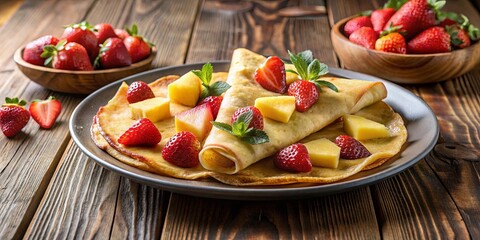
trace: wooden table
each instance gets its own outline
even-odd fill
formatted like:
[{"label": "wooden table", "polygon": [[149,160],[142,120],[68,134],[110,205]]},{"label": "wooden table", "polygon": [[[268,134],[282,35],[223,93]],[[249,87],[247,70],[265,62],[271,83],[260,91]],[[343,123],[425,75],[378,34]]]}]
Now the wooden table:
[{"label": "wooden table", "polygon": [[[317,57],[330,66],[341,67],[330,42],[330,28],[336,21],[364,10],[381,7],[384,1],[361,1],[331,0],[218,2],[214,1],[178,0],[139,1],[127,0],[78,0],[46,1],[25,0],[21,6],[0,29],[0,98],[18,96],[29,101],[54,95],[63,103],[64,108],[53,130],[42,130],[31,120],[22,133],[11,139],[0,136],[0,238],[56,239],[73,238],[119,239],[128,238],[134,239],[235,238],[289,239],[294,238],[402,239],[441,238],[480,239],[480,69],[443,83],[406,87],[426,101],[436,114],[441,128],[441,136],[434,150],[412,168],[374,185],[339,194],[316,198],[282,201],[241,201],[210,199],[176,194],[133,182],[101,167],[84,155],[69,136],[68,121],[73,110],[85,96],[68,95],[49,91],[28,80],[15,66],[12,57],[16,49],[36,37],[50,33],[61,35],[63,25],[86,20],[92,23],[107,22],[119,27],[136,23],[140,26],[140,32],[157,45],[158,51],[153,67],[159,67],[206,61],[230,59],[233,49],[242,46],[267,55],[272,54],[287,58],[287,48],[296,52],[310,48]],[[465,0],[449,0],[446,9],[464,12],[476,25],[480,27],[480,17],[475,7],[479,3]],[[290,6],[326,6],[327,13],[311,16],[278,16],[278,10]]]}]

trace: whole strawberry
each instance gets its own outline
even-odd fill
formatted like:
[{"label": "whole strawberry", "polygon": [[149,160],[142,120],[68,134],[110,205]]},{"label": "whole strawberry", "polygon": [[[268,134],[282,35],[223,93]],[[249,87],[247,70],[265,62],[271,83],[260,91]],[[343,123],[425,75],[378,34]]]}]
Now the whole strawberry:
[{"label": "whole strawberry", "polygon": [[405,38],[410,39],[417,34],[423,30],[428,28],[434,26],[436,22],[435,13],[441,9],[445,3],[445,1],[428,0],[411,0],[406,3],[394,14],[392,16],[389,21],[385,24],[384,29],[388,29],[391,25],[400,27],[401,31],[405,33]]},{"label": "whole strawberry", "polygon": [[118,37],[113,28],[110,24],[104,23],[99,23],[101,24],[96,24],[94,27],[95,30],[94,33],[96,35],[98,44],[102,44],[109,38],[118,38]]},{"label": "whole strawberry", "polygon": [[253,112],[253,116],[248,127],[249,128],[255,128],[261,130],[263,130],[264,126],[263,117],[259,109],[253,106],[249,106],[241,108],[240,108],[236,110],[232,116],[231,121],[233,123],[237,121],[240,116],[241,115],[246,112],[251,111]]},{"label": "whole strawberry", "polygon": [[340,135],[335,139],[335,143],[339,148],[340,146],[340,158],[345,159],[355,159],[364,158],[370,156],[371,154],[362,143],[350,136],[346,135]]},{"label": "whole strawberry", "polygon": [[278,168],[288,171],[293,172],[309,172],[312,170],[312,166],[307,149],[304,145],[300,143],[296,143],[287,147],[283,149],[277,153],[274,159],[274,165]]},{"label": "whole strawberry", "polygon": [[136,81],[131,84],[128,88],[127,93],[127,101],[130,103],[134,103],[142,101],[147,99],[154,98],[155,96],[149,85],[142,81]]},{"label": "whole strawberry", "polygon": [[390,27],[389,29],[382,32],[379,39],[376,40],[375,45],[375,49],[379,51],[404,54],[406,53],[406,43],[405,39],[403,35],[397,32],[399,27]]},{"label": "whole strawberry", "polygon": [[166,161],[171,163],[177,166],[185,168],[196,167],[199,163],[199,153],[201,149],[201,145],[195,135],[189,132],[183,131],[176,134],[170,138],[162,150],[162,156]]},{"label": "whole strawberry", "polygon": [[355,17],[347,22],[344,27],[344,33],[345,33],[347,37],[357,30],[362,27],[373,27],[369,16],[357,16],[359,17]]},{"label": "whole strawberry", "polygon": [[67,42],[75,42],[83,46],[86,50],[91,61],[94,61],[98,54],[98,48],[99,41],[98,43],[97,37],[94,32],[95,31],[94,26],[85,21],[84,22],[69,25],[65,30],[61,38],[67,40]]},{"label": "whole strawberry", "polygon": [[52,63],[52,67],[56,69],[73,70],[79,70],[90,71],[94,69],[91,63],[87,52],[83,46],[77,43],[73,42],[66,43],[66,40],[62,40],[55,46],[49,45],[44,47],[44,51],[41,56],[46,59],[45,61],[45,65]]},{"label": "whole strawberry", "polygon": [[443,27],[432,27],[423,31],[416,36],[408,42],[407,49],[409,53],[425,54],[432,53],[436,53],[447,52],[451,51],[450,41],[451,41],[450,35],[447,33]]},{"label": "whole strawberry", "polygon": [[373,28],[377,34],[380,34],[383,30],[385,25],[396,11],[395,9],[391,8],[383,8],[385,9],[380,9],[376,10],[371,13],[371,20]]},{"label": "whole strawberry", "polygon": [[23,99],[20,102],[18,98],[9,98],[7,97],[4,103],[0,109],[0,127],[4,135],[9,138],[14,136],[20,132],[24,128],[28,122],[30,118],[30,114],[25,108],[26,103]]},{"label": "whole strawberry", "polygon": [[[458,29],[455,36],[452,36],[451,34],[451,40],[452,45],[456,48],[461,48],[459,49],[465,48],[471,45],[471,40],[468,34],[465,30],[460,28],[461,29]],[[454,38],[458,41],[454,41],[453,39]]]},{"label": "whole strawberry", "polygon": [[317,87],[314,83],[304,80],[297,80],[289,85],[288,90],[288,95],[295,97],[295,102],[296,110],[300,112],[304,112],[308,110],[313,105],[318,101],[319,95]]},{"label": "whole strawberry", "polygon": [[158,144],[161,140],[161,135],[159,131],[153,123],[147,118],[142,118],[130,126],[118,139],[118,143],[122,144],[126,146],[154,146]]},{"label": "whole strawberry", "polygon": [[126,30],[122,29],[114,29],[115,34],[119,37],[118,38],[122,39],[123,40],[129,36],[130,36],[128,32]]},{"label": "whole strawberry", "polygon": [[138,29],[136,25],[134,24],[131,29],[127,29],[127,32],[130,34],[124,39],[124,43],[131,57],[133,63],[139,62],[140,61],[146,58],[150,55],[151,51],[150,43],[141,36],[138,35]]},{"label": "whole strawberry", "polygon": [[59,40],[55,37],[51,35],[47,35],[39,38],[27,44],[23,52],[23,58],[25,61],[35,65],[43,66],[44,65],[45,59],[40,56],[43,52],[43,48],[48,45],[55,45],[57,44]]},{"label": "whole strawberry", "polygon": [[378,37],[378,36],[377,32],[373,29],[369,27],[361,27],[350,35],[349,40],[352,42],[365,47],[369,49],[375,49],[375,43]]},{"label": "whole strawberry", "polygon": [[223,97],[221,96],[208,96],[199,102],[197,105],[208,104],[209,104],[212,111],[212,113],[214,120],[217,116],[220,108],[220,106],[223,100]]},{"label": "whole strawberry", "polygon": [[128,66],[132,64],[132,61],[123,41],[118,38],[108,38],[100,47],[99,54],[95,60],[94,65],[95,68],[99,68],[100,66],[105,69],[115,68]]}]

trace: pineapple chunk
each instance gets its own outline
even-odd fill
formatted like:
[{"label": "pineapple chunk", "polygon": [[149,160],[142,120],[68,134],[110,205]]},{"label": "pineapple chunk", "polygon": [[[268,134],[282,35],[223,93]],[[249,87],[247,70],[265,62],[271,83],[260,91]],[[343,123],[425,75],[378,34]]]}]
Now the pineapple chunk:
[{"label": "pineapple chunk", "polygon": [[[297,74],[289,72],[286,71],[286,84],[288,85],[299,79],[299,76]],[[293,64],[285,64],[285,69],[288,70],[295,70],[296,72],[296,69]]]},{"label": "pineapple chunk", "polygon": [[332,168],[337,168],[339,162],[340,154],[340,148],[334,143],[325,138],[311,141],[304,144],[307,148],[312,165],[319,167]]},{"label": "pineapple chunk", "polygon": [[369,139],[378,138],[389,137],[389,133],[387,128],[384,125],[360,116],[352,115],[343,115],[344,129],[347,134],[353,137],[358,140],[365,140]]},{"label": "pineapple chunk", "polygon": [[201,80],[192,72],[188,72],[182,76],[177,80],[173,82],[168,85],[168,95],[171,100],[180,104],[191,107],[195,107],[198,100],[201,92]]},{"label": "pineapple chunk", "polygon": [[132,115],[132,119],[138,120],[136,119],[146,118],[150,119],[153,123],[170,117],[170,104],[169,99],[160,97],[155,97],[131,104],[129,106],[131,110]]},{"label": "pineapple chunk", "polygon": [[260,110],[263,116],[280,122],[287,123],[295,110],[295,96],[276,96],[272,97],[266,97],[256,98],[254,106]]}]

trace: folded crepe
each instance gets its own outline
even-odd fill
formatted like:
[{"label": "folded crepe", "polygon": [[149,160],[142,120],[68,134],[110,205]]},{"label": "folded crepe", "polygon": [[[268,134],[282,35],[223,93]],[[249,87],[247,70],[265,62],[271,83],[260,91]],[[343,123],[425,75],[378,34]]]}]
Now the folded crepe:
[{"label": "folded crepe", "polygon": [[[382,100],[388,94],[382,82],[374,82],[336,78],[323,78],[322,80],[331,82],[339,89],[338,93],[326,88],[320,93],[318,101],[307,111],[302,113],[295,110],[288,123],[281,123],[264,117],[264,130],[270,139],[268,143],[253,145],[243,142],[235,136],[214,127],[206,139],[200,155],[200,162],[203,167],[214,172],[229,174],[234,174],[263,159],[274,154],[283,148],[297,142],[329,125],[343,115],[356,112],[365,107]],[[227,81],[232,87],[225,93],[216,121],[230,124],[233,113],[239,108],[254,105],[255,99],[270,96],[280,96],[280,94],[265,90],[254,79],[254,72],[267,58],[246,49],[236,49],[233,55]]]}]

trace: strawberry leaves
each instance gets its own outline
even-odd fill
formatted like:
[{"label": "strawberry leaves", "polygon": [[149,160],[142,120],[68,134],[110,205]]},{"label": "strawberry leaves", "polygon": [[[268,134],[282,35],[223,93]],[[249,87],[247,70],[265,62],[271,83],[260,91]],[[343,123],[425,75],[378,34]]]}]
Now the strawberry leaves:
[{"label": "strawberry leaves", "polygon": [[265,143],[269,141],[268,135],[262,130],[255,128],[249,126],[254,116],[252,109],[243,113],[230,125],[225,123],[212,121],[211,124],[221,130],[225,131],[239,138],[239,139],[252,145]]},{"label": "strawberry leaves", "polygon": [[221,81],[216,82],[212,84],[211,83],[212,75],[213,71],[213,67],[211,63],[207,63],[203,65],[201,70],[192,70],[193,73],[198,77],[199,77],[204,88],[201,93],[200,99],[203,99],[209,96],[219,96],[229,89],[231,87],[228,83]]},{"label": "strawberry leaves", "polygon": [[45,59],[44,65],[47,66],[51,66],[51,64],[55,55],[59,53],[58,52],[63,50],[67,42],[64,38],[63,40],[59,41],[56,46],[50,45],[45,46],[41,55],[40,56]]},{"label": "strawberry leaves", "polygon": [[19,98],[12,98],[6,97],[5,99],[5,103],[8,104],[18,105],[20,106],[24,106],[28,103],[24,100],[20,100]]},{"label": "strawberry leaves", "polygon": [[79,23],[71,24],[64,27],[67,28],[69,27],[74,28],[79,28],[83,30],[88,30],[93,32],[97,32],[98,30],[94,28],[95,27],[86,21],[83,21]]}]

